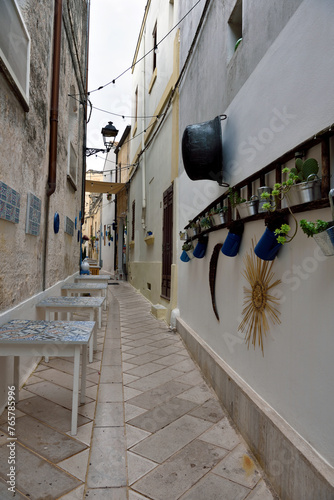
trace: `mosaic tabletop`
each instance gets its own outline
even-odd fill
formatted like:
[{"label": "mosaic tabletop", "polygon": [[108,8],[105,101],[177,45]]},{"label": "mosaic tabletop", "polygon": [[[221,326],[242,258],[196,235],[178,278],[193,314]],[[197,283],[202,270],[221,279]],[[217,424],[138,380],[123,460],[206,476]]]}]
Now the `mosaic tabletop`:
[{"label": "mosaic tabletop", "polygon": [[68,308],[75,307],[80,307],[85,308],[98,307],[102,306],[105,299],[104,297],[72,297],[56,296],[54,297],[49,297],[43,300],[37,304],[37,307],[70,307]]},{"label": "mosaic tabletop", "polygon": [[3,325],[0,325],[0,343],[35,343],[63,343],[65,342],[73,344],[87,344],[95,326],[95,322],[89,321],[47,321],[25,320],[13,320]]},{"label": "mosaic tabletop", "polygon": [[67,284],[62,286],[62,290],[90,290],[102,290],[107,289],[107,284],[103,283],[70,283],[72,284]]},{"label": "mosaic tabletop", "polygon": [[106,280],[107,281],[111,279],[111,276],[109,275],[81,275],[74,278],[77,280],[92,280],[90,281],[98,280],[102,281]]}]

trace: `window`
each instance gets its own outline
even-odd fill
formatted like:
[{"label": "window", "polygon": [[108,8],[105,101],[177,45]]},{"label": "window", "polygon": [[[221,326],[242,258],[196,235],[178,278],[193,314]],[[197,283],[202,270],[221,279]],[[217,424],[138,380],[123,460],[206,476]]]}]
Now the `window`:
[{"label": "window", "polygon": [[227,31],[228,37],[227,43],[228,53],[228,59],[230,60],[232,57],[242,39],[242,0],[237,0],[228,22],[228,33]]},{"label": "window", "polygon": [[[77,148],[78,140],[77,142],[78,126],[78,112],[77,101],[71,98],[69,101],[68,128],[68,164],[67,177],[70,183],[75,190],[77,189],[77,175],[78,161]],[[72,85],[70,88],[70,94],[73,95],[75,94],[75,87]]]},{"label": "window", "polygon": [[15,0],[0,0],[0,65],[10,83],[23,104],[25,110],[28,111],[29,107],[29,85],[30,63],[30,37],[26,28],[25,24]]},{"label": "window", "polygon": [[133,201],[132,204],[132,225],[131,240],[134,241],[135,237],[135,201]]},{"label": "window", "polygon": [[156,23],[152,34],[153,38],[153,73],[156,68],[157,66],[157,28],[157,23]]},{"label": "window", "polygon": [[172,240],[173,233],[173,184],[163,193],[163,228],[162,261],[162,275],[161,296],[167,299],[170,299],[171,291],[171,273],[172,259],[173,239]]}]

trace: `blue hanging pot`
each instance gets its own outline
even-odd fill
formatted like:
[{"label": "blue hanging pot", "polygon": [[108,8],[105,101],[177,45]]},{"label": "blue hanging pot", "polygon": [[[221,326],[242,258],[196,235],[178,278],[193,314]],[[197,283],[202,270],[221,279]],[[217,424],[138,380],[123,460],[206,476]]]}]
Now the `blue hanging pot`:
[{"label": "blue hanging pot", "polygon": [[185,262],[189,262],[190,260],[190,259],[186,251],[184,250],[183,250],[181,255],[180,257],[181,261]]},{"label": "blue hanging pot", "polygon": [[282,244],[278,243],[275,233],[266,227],[265,231],[257,244],[254,249],[255,254],[261,259],[268,261],[274,260],[278,252],[282,245]]},{"label": "blue hanging pot", "polygon": [[203,258],[205,255],[208,243],[208,239],[207,235],[202,235],[204,236],[200,237],[198,242],[193,253],[194,257],[198,258],[199,259]]},{"label": "blue hanging pot", "polygon": [[224,242],[223,246],[221,250],[223,254],[227,256],[232,257],[236,256],[239,250],[240,245],[242,236],[238,234],[236,234],[229,232]]}]

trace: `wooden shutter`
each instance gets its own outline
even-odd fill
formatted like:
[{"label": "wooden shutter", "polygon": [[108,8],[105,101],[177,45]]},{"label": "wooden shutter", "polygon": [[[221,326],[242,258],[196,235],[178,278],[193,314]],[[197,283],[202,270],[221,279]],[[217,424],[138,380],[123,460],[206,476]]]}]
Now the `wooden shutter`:
[{"label": "wooden shutter", "polygon": [[173,231],[173,184],[163,193],[163,232],[162,255],[162,283],[161,294],[165,299],[170,299],[171,291],[171,277],[172,253],[173,243],[172,239]]}]

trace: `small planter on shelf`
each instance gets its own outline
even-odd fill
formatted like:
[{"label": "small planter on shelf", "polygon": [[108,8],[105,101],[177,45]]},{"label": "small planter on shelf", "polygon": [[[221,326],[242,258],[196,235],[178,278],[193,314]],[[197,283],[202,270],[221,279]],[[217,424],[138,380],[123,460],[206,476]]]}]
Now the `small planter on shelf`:
[{"label": "small planter on shelf", "polygon": [[186,230],[187,232],[188,238],[192,238],[192,237],[197,235],[199,232],[199,227],[197,223],[190,220],[189,221],[189,226]]},{"label": "small planter on shelf", "polygon": [[244,228],[244,223],[240,220],[232,221],[228,226],[229,232],[225,240],[221,250],[223,254],[227,256],[232,257],[236,256],[239,250],[240,245]]},{"label": "small planter on shelf", "polygon": [[318,161],[313,158],[309,158],[303,162],[302,158],[297,158],[295,162],[295,167],[290,170],[290,173],[293,174],[293,179],[294,183],[286,194],[287,200],[290,206],[292,206],[321,199],[321,180],[318,176],[319,168]]},{"label": "small planter on shelf", "polygon": [[236,205],[236,208],[239,214],[240,218],[245,218],[254,215],[256,215],[258,211],[258,206],[259,202],[258,197],[254,195],[254,196],[251,197],[249,201],[245,201],[241,203]]},{"label": "small planter on shelf", "polygon": [[304,218],[300,222],[300,226],[304,233],[309,237],[313,237],[314,241],[318,244],[322,251],[325,256],[330,256],[334,255],[334,221],[326,222],[319,219],[315,222],[306,221]]},{"label": "small planter on shelf", "polygon": [[208,215],[206,216],[201,218],[200,222],[201,230],[202,231],[204,231],[210,228],[211,228],[211,221],[209,216]]},{"label": "small planter on shelf", "polygon": [[210,214],[211,224],[213,227],[221,225],[226,223],[226,214],[228,210],[228,207],[222,207],[217,206],[210,211]]}]

